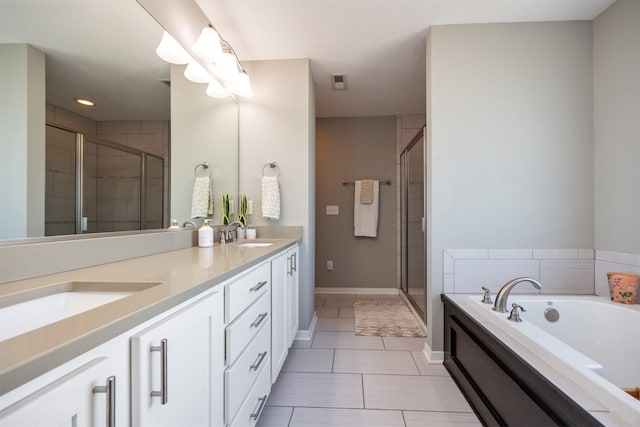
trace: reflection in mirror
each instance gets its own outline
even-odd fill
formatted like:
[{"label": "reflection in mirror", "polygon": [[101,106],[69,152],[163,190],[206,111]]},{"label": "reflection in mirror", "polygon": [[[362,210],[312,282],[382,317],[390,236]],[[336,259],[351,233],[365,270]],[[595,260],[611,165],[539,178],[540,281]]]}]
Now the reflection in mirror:
[{"label": "reflection in mirror", "polygon": [[[187,176],[191,181],[173,191],[190,193],[193,182],[193,165],[175,165],[170,161],[171,151],[188,152],[190,140],[172,138],[170,99],[170,66],[156,56],[155,49],[162,35],[161,26],[135,1],[112,1],[88,2],[84,0],[46,1],[2,0],[0,15],[0,94],[0,143],[4,159],[0,159],[1,174],[0,197],[16,202],[0,204],[0,239],[17,239],[25,237],[166,227],[171,217],[169,191],[171,181]],[[236,139],[219,138],[202,152],[200,158],[219,159],[219,175],[229,178],[230,182],[218,185],[220,191],[237,194],[237,154],[229,156],[225,144],[237,152],[237,105],[233,99],[227,99],[236,111],[234,119],[225,119]],[[73,98],[90,98],[97,104],[93,107],[82,107]],[[177,211],[181,223],[190,218]]]}]

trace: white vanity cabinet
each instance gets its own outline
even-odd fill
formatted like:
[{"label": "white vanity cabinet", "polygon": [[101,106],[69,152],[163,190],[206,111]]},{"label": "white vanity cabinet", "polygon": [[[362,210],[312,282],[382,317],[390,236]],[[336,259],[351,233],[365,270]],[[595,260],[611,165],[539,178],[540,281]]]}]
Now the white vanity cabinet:
[{"label": "white vanity cabinet", "polygon": [[[0,412],[0,426],[23,426],[27,427],[46,426],[105,426],[112,427],[116,425],[116,393],[127,388],[127,383],[119,384],[117,380],[122,380],[113,371],[108,357],[101,357],[92,360],[52,382],[37,390],[32,394]],[[126,416],[119,416],[120,421],[128,420]]]},{"label": "white vanity cabinet", "polygon": [[[225,387],[225,424],[235,426],[253,426],[257,421],[270,390],[271,340],[271,318],[272,314],[271,297],[271,267],[268,261],[262,263],[225,285],[225,317],[229,322],[225,329],[226,354]],[[268,387],[263,386],[266,374]]]},{"label": "white vanity cabinet", "polygon": [[133,426],[210,426],[217,427],[222,424],[223,379],[223,298],[221,292],[214,292],[131,337],[131,418]]}]

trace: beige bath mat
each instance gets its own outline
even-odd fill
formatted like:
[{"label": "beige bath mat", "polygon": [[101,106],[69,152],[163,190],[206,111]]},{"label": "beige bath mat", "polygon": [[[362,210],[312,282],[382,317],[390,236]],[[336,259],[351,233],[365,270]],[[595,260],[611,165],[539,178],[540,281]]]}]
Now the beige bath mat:
[{"label": "beige bath mat", "polygon": [[356,300],[354,305],[355,313],[355,327],[356,335],[363,336],[382,336],[405,337],[425,337],[425,334],[415,318],[403,301],[399,299],[368,299]]}]

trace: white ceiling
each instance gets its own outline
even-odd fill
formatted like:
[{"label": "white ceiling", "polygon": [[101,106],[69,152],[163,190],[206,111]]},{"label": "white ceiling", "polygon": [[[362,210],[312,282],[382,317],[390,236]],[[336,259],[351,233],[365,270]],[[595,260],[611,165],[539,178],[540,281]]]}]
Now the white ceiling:
[{"label": "white ceiling", "polygon": [[[432,25],[444,24],[592,19],[611,4],[614,0],[195,0],[224,38],[232,44],[241,61],[300,58],[309,58],[315,83],[317,116],[321,117],[389,115],[423,113],[425,109],[425,31]],[[47,53],[47,95],[49,101],[97,120],[169,119],[169,89],[159,80],[169,78],[169,67],[154,55],[162,30],[135,0],[0,0],[0,43],[28,42]],[[347,91],[331,91],[330,73],[347,73]],[[84,96],[96,99],[97,106],[89,110],[74,105],[72,98]]]},{"label": "white ceiling", "polygon": [[[425,40],[427,28],[434,25],[470,23],[591,20],[609,6],[614,0],[241,0],[196,0],[211,22],[232,45],[241,60],[255,60],[309,58],[315,83],[317,117],[355,116],[371,116],[421,113],[425,111]],[[347,90],[342,92],[331,91],[330,73],[347,73]]]}]

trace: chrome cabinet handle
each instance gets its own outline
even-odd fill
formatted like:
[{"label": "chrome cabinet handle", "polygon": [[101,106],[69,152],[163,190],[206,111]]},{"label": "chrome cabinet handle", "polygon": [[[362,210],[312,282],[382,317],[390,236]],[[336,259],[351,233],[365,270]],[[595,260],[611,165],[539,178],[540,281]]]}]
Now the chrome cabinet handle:
[{"label": "chrome cabinet handle", "polygon": [[259,353],[258,357],[255,362],[251,365],[250,364],[250,369],[257,371],[259,367],[265,358],[267,354],[266,350],[265,352],[261,353]]},{"label": "chrome cabinet handle", "polygon": [[293,253],[292,256],[293,262],[292,271],[296,271],[297,273],[297,253]]},{"label": "chrome cabinet handle", "polygon": [[250,414],[250,418],[254,420],[257,420],[264,407],[267,397],[267,395],[264,396],[259,398],[258,401],[258,405],[257,410],[254,410],[254,412]]},{"label": "chrome cabinet handle", "polygon": [[164,405],[168,402],[168,343],[167,339],[161,339],[161,346],[151,346],[151,352],[159,351],[161,359],[161,391],[151,391],[151,397],[161,397],[161,404]]},{"label": "chrome cabinet handle", "polygon": [[253,327],[258,327],[267,316],[269,314],[266,312],[259,315],[254,322],[252,322],[250,326]]},{"label": "chrome cabinet handle", "polygon": [[249,289],[251,290],[248,291],[253,292],[257,291],[267,284],[267,281],[262,281],[260,282],[251,288]]},{"label": "chrome cabinet handle", "polygon": [[287,275],[292,275],[293,269],[293,257],[291,256],[289,257],[287,257]]},{"label": "chrome cabinet handle", "polygon": [[106,393],[106,427],[115,427],[115,416],[116,394],[116,376],[111,376],[107,378],[106,386],[94,386],[92,390],[93,393]]}]

